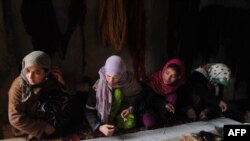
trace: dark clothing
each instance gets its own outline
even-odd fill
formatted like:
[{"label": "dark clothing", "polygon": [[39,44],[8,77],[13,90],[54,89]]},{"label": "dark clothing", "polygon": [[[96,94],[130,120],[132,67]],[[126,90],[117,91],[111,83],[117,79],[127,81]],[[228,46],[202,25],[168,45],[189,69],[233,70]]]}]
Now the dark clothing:
[{"label": "dark clothing", "polygon": [[50,124],[54,126],[58,132],[63,132],[63,127],[69,124],[69,117],[70,115],[68,113],[70,109],[68,109],[69,99],[70,101],[70,95],[64,90],[63,90],[59,84],[60,83],[53,83],[57,81],[52,79],[54,79],[54,77],[51,77],[48,79],[53,81],[49,81],[47,80],[44,84],[43,82],[41,88],[47,88],[45,89],[41,89],[40,93],[41,93],[38,99],[36,106],[36,111],[39,116],[38,118],[39,118],[46,121]]},{"label": "dark clothing", "polygon": [[189,78],[185,87],[185,92],[179,95],[178,94],[179,99],[178,106],[182,105],[183,106],[180,106],[185,108],[192,107],[195,111],[197,116],[201,112],[206,108],[209,108],[209,111],[208,116],[212,114],[215,114],[219,112],[219,103],[223,96],[223,87],[220,85],[218,85],[219,87],[218,95],[214,94],[216,93],[216,89],[215,88],[210,82],[202,73],[195,71],[193,71],[189,77]]},{"label": "dark clothing", "polygon": [[212,86],[207,78],[205,78],[205,76],[198,72],[194,71],[191,75],[190,80],[190,87],[189,87],[191,95],[200,96],[202,100],[203,100],[207,103],[214,106],[218,105],[222,97],[222,88],[220,85],[219,90],[219,95],[217,96],[215,96],[215,90],[213,86]]},{"label": "dark clothing", "polygon": [[164,95],[157,94],[153,89],[146,85],[144,85],[143,88],[144,88],[147,95],[146,103],[145,103],[146,105],[145,106],[146,110],[148,108],[161,109],[165,107],[165,105],[169,103],[165,98]]},{"label": "dark clothing", "polygon": [[93,131],[96,131],[100,125],[101,124],[101,120],[99,118],[97,114],[97,111],[95,107],[96,107],[96,91],[91,87],[90,86],[89,91],[88,97],[86,103],[85,115],[87,120],[88,120],[89,124]]},{"label": "dark clothing", "polygon": [[[64,88],[58,89],[63,86],[55,86],[48,89],[45,90],[47,91],[42,90],[41,93],[42,93],[38,99],[37,108],[37,112],[41,112],[44,116],[42,119],[46,120],[49,124],[53,125],[56,129],[56,134],[60,136],[64,136],[79,130],[86,127],[86,121],[84,117],[84,107],[86,99],[86,94],[82,92],[77,92],[76,94],[70,95]],[[57,80],[53,77],[48,79],[54,79],[55,82]],[[47,86],[42,86],[45,87]]]},{"label": "dark clothing", "polygon": [[215,89],[211,84],[208,79],[204,77],[201,73],[194,71],[191,75],[190,81],[189,93],[190,99],[191,101],[197,109],[197,111],[199,107],[197,106],[205,106],[207,105],[215,107],[219,105],[220,100],[222,99],[223,93],[223,87],[219,85],[219,94],[217,97],[215,94]]},{"label": "dark clothing", "polygon": [[[140,109],[140,113],[144,114],[145,113],[149,113],[154,116],[152,120],[155,120],[156,124],[161,127],[165,126],[170,123],[173,119],[173,113],[170,113],[165,107],[166,105],[170,103],[165,97],[164,95],[158,94],[150,87],[148,85],[144,84],[143,85],[143,95],[144,99],[141,103]],[[146,100],[145,98],[146,96]]]}]

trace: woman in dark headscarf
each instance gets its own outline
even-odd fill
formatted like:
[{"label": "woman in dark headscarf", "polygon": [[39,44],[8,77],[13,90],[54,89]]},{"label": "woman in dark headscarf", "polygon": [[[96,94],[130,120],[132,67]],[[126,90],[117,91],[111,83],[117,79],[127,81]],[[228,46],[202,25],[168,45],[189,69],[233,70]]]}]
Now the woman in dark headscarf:
[{"label": "woman in dark headscarf", "polygon": [[18,136],[22,136],[27,135],[28,139],[36,138],[37,139],[45,138],[53,134],[64,134],[64,130],[69,123],[68,110],[69,96],[65,89],[64,82],[58,70],[54,69],[53,71],[51,68],[51,61],[49,56],[45,53],[41,51],[33,51],[24,57],[22,63],[22,69],[20,74],[13,82],[8,92],[9,96],[9,101],[8,110],[9,120],[11,124],[14,128],[14,135]]},{"label": "woman in dark headscarf", "polygon": [[116,128],[115,127],[127,129],[127,128],[131,128],[135,126],[135,118],[133,114],[134,106],[134,102],[137,96],[140,92],[141,88],[137,81],[136,81],[131,73],[127,71],[126,66],[121,57],[116,55],[112,55],[106,60],[105,64],[99,71],[99,78],[91,88],[89,94],[86,106],[86,110],[85,114],[88,121],[94,132],[95,131],[99,131],[106,136],[112,136],[114,133]]},{"label": "woman in dark headscarf", "polygon": [[[186,80],[185,75],[185,67],[183,62],[179,59],[175,58],[168,61],[164,66],[162,70],[158,71],[153,74],[146,80],[146,84],[144,88],[146,89],[148,96],[144,109],[146,111],[142,116],[143,123],[146,128],[151,128],[155,125],[157,124],[160,126],[165,126],[172,116],[175,112],[175,110],[174,106],[176,102],[177,97],[176,92],[179,87],[185,84]],[[155,116],[153,115],[157,115],[157,117]],[[158,121],[155,120],[157,119]]]}]

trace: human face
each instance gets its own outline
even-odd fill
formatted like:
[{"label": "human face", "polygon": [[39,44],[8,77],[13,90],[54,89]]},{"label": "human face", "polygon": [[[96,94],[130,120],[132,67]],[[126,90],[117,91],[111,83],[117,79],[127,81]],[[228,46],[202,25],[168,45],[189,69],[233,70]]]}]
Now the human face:
[{"label": "human face", "polygon": [[177,79],[177,75],[175,70],[172,68],[167,68],[165,72],[163,74],[163,80],[164,84],[170,84],[174,83]]},{"label": "human face", "polygon": [[25,75],[29,83],[29,84],[34,85],[41,83],[46,77],[47,74],[44,69],[39,66],[35,65],[33,65],[31,66],[26,68],[25,71]]},{"label": "human face", "polygon": [[112,88],[114,86],[119,82],[120,78],[120,77],[111,76],[109,75],[105,75],[106,79],[108,83]]}]

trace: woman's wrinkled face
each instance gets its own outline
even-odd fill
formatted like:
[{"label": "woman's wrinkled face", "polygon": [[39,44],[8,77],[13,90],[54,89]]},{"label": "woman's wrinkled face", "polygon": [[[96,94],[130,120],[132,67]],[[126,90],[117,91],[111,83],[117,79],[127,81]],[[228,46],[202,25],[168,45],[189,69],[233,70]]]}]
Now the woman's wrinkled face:
[{"label": "woman's wrinkled face", "polygon": [[35,85],[40,83],[45,79],[47,74],[45,70],[42,68],[36,65],[32,65],[32,66],[26,68],[25,71],[25,75],[30,85]]},{"label": "woman's wrinkled face", "polygon": [[108,83],[108,85],[112,86],[110,87],[116,86],[120,79],[120,77],[111,76],[106,74],[105,76]]},{"label": "woman's wrinkled face", "polygon": [[172,68],[167,68],[165,72],[163,74],[163,80],[164,84],[173,84],[178,78],[178,77],[175,70]]}]

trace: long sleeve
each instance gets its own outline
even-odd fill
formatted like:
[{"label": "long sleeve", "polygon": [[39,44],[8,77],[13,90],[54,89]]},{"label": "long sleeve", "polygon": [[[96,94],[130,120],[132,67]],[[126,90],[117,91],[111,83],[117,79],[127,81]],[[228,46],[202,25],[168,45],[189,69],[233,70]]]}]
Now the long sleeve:
[{"label": "long sleeve", "polygon": [[[11,125],[15,128],[19,130],[23,133],[25,134],[29,134],[36,137],[40,138],[44,133],[45,127],[50,125],[44,121],[32,118],[33,117],[28,114],[27,115],[28,108],[30,108],[35,105],[29,104],[29,105],[25,102],[24,104],[21,100],[21,88],[19,83],[19,78],[16,78],[13,82],[8,93],[9,94],[8,111],[9,120]],[[34,96],[33,96],[26,102],[29,102],[33,100]]]},{"label": "long sleeve", "polygon": [[126,103],[128,107],[131,106],[135,109],[136,107],[137,109],[138,103],[137,104],[138,100],[137,99],[141,97],[142,92],[142,88],[140,84],[138,83],[136,79],[133,79],[133,80],[129,85],[128,87],[122,88],[124,94],[124,98],[123,103]]},{"label": "long sleeve", "polygon": [[85,113],[86,118],[93,131],[96,131],[100,125],[101,123],[99,118],[97,114],[96,105],[96,91],[91,87],[89,90],[89,92],[86,104]]},{"label": "long sleeve", "polygon": [[188,88],[191,88],[191,91],[190,92],[196,95],[199,95],[200,96],[202,100],[206,101],[206,102],[211,104],[215,106],[217,106],[220,100],[220,98],[214,94],[214,92],[210,89],[208,87],[208,81],[201,73],[197,72],[193,72],[191,82],[191,86]]},{"label": "long sleeve", "polygon": [[146,103],[148,106],[157,108],[158,107],[165,108],[165,105],[169,103],[165,98],[163,95],[157,94],[154,92],[154,90],[145,84],[144,87],[145,90],[143,90],[147,92],[147,98]]}]

